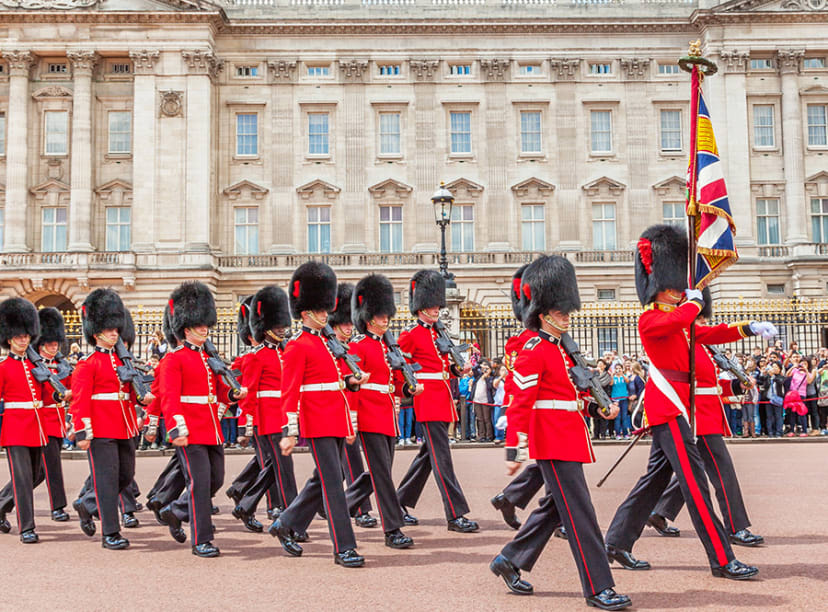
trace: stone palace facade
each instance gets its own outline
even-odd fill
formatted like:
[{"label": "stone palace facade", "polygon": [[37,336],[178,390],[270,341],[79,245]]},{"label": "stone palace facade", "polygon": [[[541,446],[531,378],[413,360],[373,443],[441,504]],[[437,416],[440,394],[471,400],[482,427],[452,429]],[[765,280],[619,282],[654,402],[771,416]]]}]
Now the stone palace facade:
[{"label": "stone palace facade", "polygon": [[440,236],[429,197],[443,180],[457,198],[448,237],[450,266],[464,300],[475,305],[505,304],[512,271],[541,252],[560,252],[575,262],[584,301],[635,301],[630,251],[643,227],[664,220],[683,224],[684,181],[688,152],[689,77],[675,65],[693,39],[721,69],[704,83],[737,225],[741,262],[714,285],[720,297],[824,296],[828,255],[828,0],[814,0],[490,0],[0,0],[0,263],[0,292],[66,308],[76,307],[95,286],[114,286],[131,306],[158,307],[175,284],[195,277],[214,287],[222,307],[268,282],[285,285],[296,264],[322,257],[347,281],[376,270],[391,276],[405,305],[406,280],[416,268],[436,266]]}]

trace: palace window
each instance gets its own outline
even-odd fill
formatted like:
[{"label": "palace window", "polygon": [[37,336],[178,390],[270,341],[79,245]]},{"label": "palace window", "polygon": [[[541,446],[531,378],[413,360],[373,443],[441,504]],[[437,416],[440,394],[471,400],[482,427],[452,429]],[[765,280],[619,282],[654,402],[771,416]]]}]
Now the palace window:
[{"label": "palace window", "polygon": [[520,115],[521,141],[521,153],[542,153],[542,142],[541,129],[542,119],[540,111],[521,111]]},{"label": "palace window", "polygon": [[68,72],[68,64],[64,62],[58,63],[51,63],[47,64],[47,72],[50,74],[62,74]]},{"label": "palace window", "polygon": [[131,111],[110,111],[108,114],[109,132],[108,143],[108,152],[111,154],[127,154],[131,152]]},{"label": "palace window", "polygon": [[331,226],[330,207],[326,206],[308,206],[307,211],[308,253],[329,253],[331,246]]},{"label": "palace window", "polygon": [[258,156],[258,114],[254,113],[238,113],[236,116],[236,156]]},{"label": "palace window", "polygon": [[664,63],[658,63],[658,75],[675,75],[680,73],[680,68],[678,64],[672,63],[668,64]]},{"label": "palace window", "polygon": [[451,252],[470,252],[474,250],[474,205],[454,205],[452,208],[450,229],[451,227]]},{"label": "palace window", "polygon": [[611,203],[597,203],[592,205],[593,248],[597,250],[616,250],[616,217],[615,204]]},{"label": "palace window", "polygon": [[672,152],[681,151],[682,145],[681,110],[660,110],[660,125],[661,151],[666,152]]},{"label": "palace window", "polygon": [[379,113],[379,120],[380,150],[380,155],[399,155],[401,151],[400,113],[395,112],[391,113]]},{"label": "palace window", "polygon": [[682,230],[686,229],[685,202],[665,202],[662,204],[663,214],[663,223],[672,225]]},{"label": "palace window", "polygon": [[774,68],[774,62],[772,58],[750,58],[750,70],[769,70]]},{"label": "palace window", "polygon": [[803,59],[803,69],[824,69],[826,66],[825,57],[807,57]]},{"label": "palace window", "polygon": [[131,247],[131,207],[106,207],[106,224],[105,251],[129,251]]},{"label": "palace window", "polygon": [[589,75],[607,75],[612,74],[612,63],[589,63]]},{"label": "palace window", "polygon": [[451,154],[471,154],[472,150],[471,139],[471,112],[450,112],[450,128]]},{"label": "palace window", "polygon": [[774,121],[774,105],[753,105],[754,134],[754,147],[771,148],[775,147]]},{"label": "palace window", "polygon": [[775,198],[761,198],[756,200],[757,236],[757,243],[760,245],[775,245],[780,243],[779,218],[779,200]]},{"label": "palace window", "polygon": [[236,65],[236,76],[243,78],[257,77],[259,69],[258,65]]},{"label": "palace window", "polygon": [[519,74],[523,76],[536,76],[540,75],[542,71],[540,64],[519,64]]},{"label": "palace window", "polygon": [[41,250],[44,252],[59,252],[66,251],[67,245],[67,213],[68,211],[66,207],[50,207],[42,209],[42,243]]},{"label": "palace window", "polygon": [[45,135],[45,155],[66,155],[68,152],[68,111],[47,111],[44,113]]},{"label": "palace window", "polygon": [[612,153],[612,113],[608,110],[594,110],[590,112],[590,136],[591,140],[590,145],[592,154]]},{"label": "palace window", "polygon": [[309,155],[329,155],[329,117],[328,113],[308,113],[308,151]]},{"label": "palace window", "polygon": [[379,210],[380,214],[379,226],[380,236],[380,252],[402,252],[403,246],[402,206],[397,205],[395,206],[380,206]]},{"label": "palace window", "polygon": [[400,64],[380,64],[378,68],[379,68],[379,76],[398,76],[401,72],[401,68]]},{"label": "palace window", "polygon": [[238,255],[254,255],[259,253],[259,242],[258,207],[238,207],[234,209],[234,252]]},{"label": "palace window", "polygon": [[615,289],[603,289],[597,289],[597,299],[600,301],[614,301],[616,298],[616,293]]},{"label": "palace window", "polygon": [[461,75],[466,76],[471,74],[471,64],[449,64],[449,70],[451,75]]},{"label": "palace window", "polygon": [[807,109],[808,137],[808,146],[824,146],[828,145],[826,117],[826,105],[822,104],[808,104]]},{"label": "palace window", "polygon": [[522,243],[522,250],[527,251],[545,251],[545,207],[541,204],[526,204],[521,206],[521,221]]},{"label": "palace window", "polygon": [[811,198],[812,237],[813,242],[823,244],[828,243],[828,198]]},{"label": "palace window", "polygon": [[110,74],[121,75],[131,74],[131,63],[112,62],[114,63],[109,64]]},{"label": "palace window", "polygon": [[307,65],[307,75],[311,77],[325,77],[330,76],[330,65]]}]

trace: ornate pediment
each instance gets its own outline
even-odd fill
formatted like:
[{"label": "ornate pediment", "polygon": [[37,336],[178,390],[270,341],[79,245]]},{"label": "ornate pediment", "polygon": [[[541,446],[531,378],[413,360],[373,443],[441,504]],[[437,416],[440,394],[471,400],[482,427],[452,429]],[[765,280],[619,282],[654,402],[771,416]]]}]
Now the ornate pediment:
[{"label": "ornate pediment", "polygon": [[555,185],[534,177],[531,177],[514,185],[510,188],[516,196],[520,198],[531,197],[547,197],[554,191]]},{"label": "ornate pediment", "polygon": [[686,188],[686,180],[678,176],[674,175],[653,185],[652,187],[658,195],[662,196],[667,195],[672,192],[683,192]]},{"label": "ornate pediment", "polygon": [[223,194],[227,196],[229,200],[246,199],[250,199],[261,200],[269,191],[269,189],[246,179],[245,179],[227,187],[223,190]]},{"label": "ornate pediment", "polygon": [[320,179],[316,179],[297,188],[297,193],[304,199],[309,199],[317,193],[328,199],[335,199],[341,190],[340,188]]},{"label": "ornate pediment", "polygon": [[383,198],[394,197],[401,199],[408,197],[413,190],[411,186],[396,180],[389,178],[368,188],[368,191],[376,198]]},{"label": "ornate pediment", "polygon": [[446,188],[454,195],[456,199],[461,198],[475,198],[482,194],[484,187],[468,179],[461,177],[445,185]]},{"label": "ornate pediment", "polygon": [[132,197],[133,187],[131,183],[120,178],[116,178],[105,183],[97,187],[94,191],[98,195],[99,199],[109,205],[118,206],[130,205],[132,202]]},{"label": "ornate pediment", "polygon": [[828,197],[828,171],[821,171],[810,176],[805,179],[805,192],[812,196]]},{"label": "ornate pediment", "polygon": [[61,99],[70,98],[74,95],[73,94],[72,90],[62,86],[56,85],[51,85],[37,90],[31,96],[36,100],[56,99],[55,98]]},{"label": "ornate pediment", "polygon": [[606,176],[603,176],[583,185],[582,188],[586,193],[589,196],[607,195],[616,196],[620,195],[626,187],[623,183],[613,180]]},{"label": "ornate pediment", "polygon": [[30,189],[30,193],[39,201],[46,205],[55,206],[61,204],[68,204],[70,193],[70,186],[62,181],[51,178]]},{"label": "ornate pediment", "polygon": [[787,12],[792,11],[811,12],[828,11],[828,0],[729,0],[712,8],[712,12],[717,13],[746,12]]}]

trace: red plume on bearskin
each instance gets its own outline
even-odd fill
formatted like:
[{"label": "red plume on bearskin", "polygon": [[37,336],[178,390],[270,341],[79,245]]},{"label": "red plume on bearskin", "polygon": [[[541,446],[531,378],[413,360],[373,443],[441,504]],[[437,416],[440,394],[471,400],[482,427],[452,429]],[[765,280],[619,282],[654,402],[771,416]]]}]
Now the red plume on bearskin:
[{"label": "red plume on bearskin", "polygon": [[354,285],[350,283],[339,283],[337,290],[337,294],[336,303],[334,309],[329,313],[328,322],[332,327],[338,325],[351,322],[352,309],[351,304]]},{"label": "red plume on bearskin", "polygon": [[379,274],[371,274],[362,278],[355,286],[352,298],[352,321],[359,332],[364,334],[367,329],[367,323],[377,316],[382,315],[395,316],[396,312],[393,287],[387,277]]},{"label": "red plume on bearskin", "polygon": [[647,238],[640,238],[637,244],[638,250],[643,266],[648,274],[652,274],[652,244]]},{"label": "red plume on bearskin", "polygon": [[409,308],[412,315],[416,315],[421,310],[437,306],[444,309],[446,305],[445,288],[445,280],[439,272],[435,270],[424,269],[415,273],[410,282],[409,303]]},{"label": "red plume on bearskin", "polygon": [[569,313],[581,309],[581,304],[574,267],[570,261],[559,255],[540,256],[523,271],[521,282],[524,294],[521,300],[524,327],[537,332],[540,326],[539,315],[554,310]]},{"label": "red plume on bearskin", "polygon": [[649,227],[642,233],[636,250],[634,263],[637,294],[642,305],[646,305],[654,301],[659,292],[670,289],[681,292],[688,286],[687,260],[688,256],[688,242],[685,233],[672,225],[660,224]]},{"label": "red plume on bearskin", "polygon": [[173,333],[180,338],[184,338],[184,329],[205,325],[210,328],[217,324],[217,315],[214,297],[209,288],[203,283],[196,281],[189,281],[182,284],[170,294]]},{"label": "red plume on bearskin", "polygon": [[292,323],[288,295],[284,290],[274,285],[262,287],[251,299],[251,312],[249,318],[249,330],[256,342],[263,342],[267,332],[272,329],[280,327],[289,329]]},{"label": "red plume on bearskin", "polygon": [[117,329],[122,335],[126,324],[126,310],[120,297],[116,292],[108,288],[99,288],[91,292],[86,298],[82,306],[83,318],[83,332],[88,343],[96,346],[96,336],[106,329]]},{"label": "red plume on bearskin", "polygon": [[523,264],[514,274],[512,280],[512,285],[510,295],[511,303],[515,317],[522,322],[521,297],[521,279],[524,272],[529,264]]},{"label": "red plume on bearskin", "polygon": [[314,261],[309,261],[299,266],[294,272],[290,281],[291,293],[289,297],[291,313],[294,319],[301,319],[301,311],[325,311],[329,312],[335,308],[337,292],[337,280],[333,269],[325,263]]},{"label": "red plume on bearskin", "polygon": [[240,298],[240,303],[237,318],[237,333],[240,343],[247,346],[251,346],[250,336],[251,332],[249,327],[250,307],[254,295],[250,295],[245,297]]},{"label": "red plume on bearskin", "polygon": [[168,345],[168,349],[171,350],[177,346],[180,339],[176,337],[172,330],[170,307],[170,302],[165,307],[162,320],[162,332]]}]

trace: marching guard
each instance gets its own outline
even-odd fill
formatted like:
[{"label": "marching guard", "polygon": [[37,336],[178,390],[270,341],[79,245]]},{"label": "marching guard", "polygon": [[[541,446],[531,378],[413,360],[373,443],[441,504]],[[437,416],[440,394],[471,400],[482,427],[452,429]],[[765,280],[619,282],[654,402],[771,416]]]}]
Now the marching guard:
[{"label": "marching guard", "polygon": [[[48,442],[43,404],[43,394],[52,390],[36,380],[33,371],[35,366],[27,355],[30,345],[38,340],[40,325],[37,311],[32,303],[22,298],[10,298],[0,303],[0,346],[10,351],[8,356],[0,360],[0,397],[5,409],[0,437],[0,446],[5,447],[11,479],[12,502],[16,510],[21,543],[38,543],[39,538],[35,530],[33,492],[36,481],[42,471],[43,452]],[[4,514],[11,509],[6,502],[0,513],[0,531],[8,533],[11,527]]]},{"label": "marching guard", "polygon": [[369,470],[361,473],[347,489],[346,495],[352,514],[359,512],[372,492],[376,494],[378,509],[386,546],[397,549],[409,548],[414,542],[400,530],[404,523],[402,509],[397,498],[391,470],[399,432],[395,404],[395,393],[414,397],[424,390],[421,382],[411,389],[403,380],[399,370],[392,370],[388,358],[389,349],[385,337],[391,319],[396,313],[392,285],[384,275],[372,274],[361,279],[354,289],[351,304],[354,325],[360,334],[350,345],[350,352],[360,359],[361,369],[370,374],[372,381],[363,384],[358,393],[352,394],[351,409],[358,412],[358,434]]},{"label": "marching guard", "polygon": [[[648,570],[651,564],[632,556],[632,546],[639,537],[657,501],[666,488],[673,472],[677,478],[695,529],[706,551],[713,576],[738,580],[750,578],[758,573],[758,568],[741,563],[735,558],[723,526],[713,512],[703,463],[688,418],[689,392],[689,330],[703,306],[702,291],[687,288],[688,239],[681,231],[669,225],[656,225],[645,230],[638,243],[635,260],[636,287],[640,301],[645,308],[639,319],[639,331],[643,347],[650,360],[649,376],[644,397],[644,409],[653,439],[647,470],[617,510],[606,535],[607,553],[610,559],[631,570]],[[763,323],[720,328],[697,326],[697,342],[714,344],[766,331]]]},{"label": "marching guard", "polygon": [[[533,586],[521,578],[520,570],[531,570],[556,527],[563,523],[569,535],[570,548],[578,569],[587,605],[608,610],[620,610],[632,604],[630,598],[616,593],[600,530],[584,475],[583,464],[595,461],[578,391],[568,375],[572,360],[561,347],[560,338],[569,328],[571,312],[579,309],[581,305],[574,268],[568,260],[559,256],[543,256],[532,263],[523,275],[522,286],[525,297],[523,312],[525,326],[537,332],[520,351],[514,367],[513,399],[507,411],[510,427],[518,437],[517,448],[507,448],[507,472],[513,473],[530,457],[535,459],[543,477],[547,492],[514,538],[490,564],[491,571],[502,578],[512,592],[521,595],[532,595]],[[605,419],[614,418],[619,408],[615,405]]]},{"label": "marching guard", "polygon": [[353,443],[356,438],[356,412],[351,412],[344,392],[346,387],[356,391],[360,382],[367,382],[370,375],[366,374],[359,380],[350,373],[344,374],[341,365],[321,333],[327,324],[328,313],[336,307],[337,285],[335,273],[327,264],[313,261],[301,265],[293,274],[289,287],[289,302],[293,318],[302,320],[302,328],[288,343],[284,353],[282,376],[282,406],[288,421],[280,445],[284,454],[291,454],[299,433],[307,439],[316,468],[301,492],[269,528],[269,533],[279,539],[284,551],[293,556],[301,556],[303,549],[296,541],[295,534],[304,533],[319,508],[323,506],[334,548],[334,562],[345,567],[361,567],[365,560],[358,553],[342,484],[341,456],[343,443]]},{"label": "marching guard", "polygon": [[469,508],[453,466],[448,435],[448,424],[457,421],[456,409],[449,385],[450,376],[460,377],[471,370],[471,364],[466,362],[462,370],[449,362],[449,357],[439,350],[437,344],[438,335],[435,325],[439,318],[440,309],[445,307],[445,279],[435,270],[419,270],[411,279],[409,289],[409,306],[411,314],[419,318],[417,322],[401,333],[399,339],[400,348],[411,356],[410,360],[421,365],[421,370],[417,372],[417,381],[423,383],[424,391],[413,399],[416,419],[423,427],[424,441],[397,490],[398,499],[405,513],[406,524],[416,525],[419,521],[407,512],[407,508],[415,508],[432,470],[442,499],[448,530],[464,533],[477,532],[479,524],[465,517]]}]

